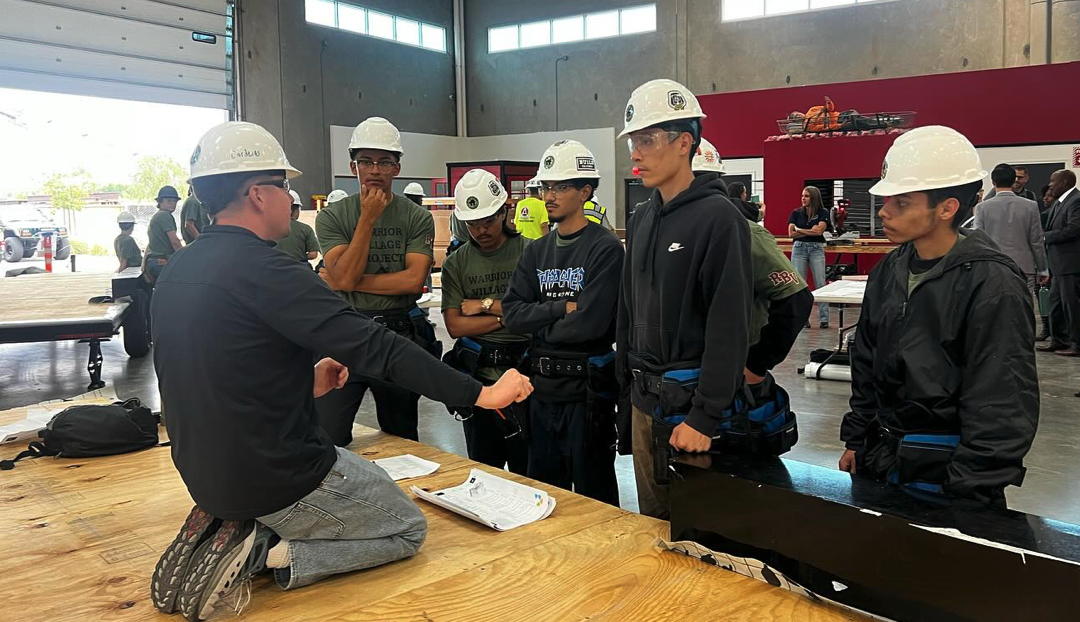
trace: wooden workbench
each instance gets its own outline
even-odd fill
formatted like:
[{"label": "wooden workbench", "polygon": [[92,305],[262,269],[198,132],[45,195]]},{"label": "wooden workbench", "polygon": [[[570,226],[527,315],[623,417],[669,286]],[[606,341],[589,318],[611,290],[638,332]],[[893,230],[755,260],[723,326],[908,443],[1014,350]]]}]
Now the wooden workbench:
[{"label": "wooden workbench", "polygon": [[[896,249],[898,245],[890,243],[878,241],[873,242],[856,240],[854,244],[838,245],[826,245],[825,250],[826,253],[848,254],[885,255]],[[793,242],[791,238],[776,238],[778,245],[783,252],[790,253],[792,249]]]},{"label": "wooden workbench", "polygon": [[126,307],[126,303],[108,304],[89,304],[88,299],[111,294],[113,273],[61,273],[24,275],[16,277],[0,278],[0,298],[3,302],[3,311],[0,315],[0,322],[10,323],[46,321],[51,322],[108,318],[118,315]]},{"label": "wooden workbench", "polygon": [[[825,621],[862,619],[850,614],[653,546],[654,538],[668,536],[668,524],[522,478],[501,474],[546,489],[559,500],[554,515],[540,522],[501,533],[420,501],[430,527],[427,541],[415,558],[364,571],[341,575],[305,588],[284,593],[265,575],[254,580],[252,601],[242,614],[247,619],[261,621],[369,620],[418,621],[666,620]],[[131,454],[82,460],[28,459],[0,476],[0,557],[5,565],[0,590],[0,618],[24,621],[170,620],[155,610],[148,599],[148,582],[154,566],[192,505],[165,447]],[[436,474],[399,483],[437,489],[461,483],[475,462],[358,425],[351,449],[368,459],[410,453],[442,464]]]}]

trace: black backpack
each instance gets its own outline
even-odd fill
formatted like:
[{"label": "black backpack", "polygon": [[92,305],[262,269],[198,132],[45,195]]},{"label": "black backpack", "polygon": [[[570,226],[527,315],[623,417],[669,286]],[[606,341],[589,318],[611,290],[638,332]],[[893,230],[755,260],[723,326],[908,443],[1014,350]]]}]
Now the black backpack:
[{"label": "black backpack", "polygon": [[10,470],[18,460],[29,457],[53,456],[67,458],[85,458],[126,453],[158,445],[159,441],[157,428],[161,417],[153,413],[135,397],[123,402],[117,402],[112,405],[83,405],[70,407],[55,415],[39,434],[42,440],[31,442],[27,449],[11,460],[0,460],[0,470]]}]

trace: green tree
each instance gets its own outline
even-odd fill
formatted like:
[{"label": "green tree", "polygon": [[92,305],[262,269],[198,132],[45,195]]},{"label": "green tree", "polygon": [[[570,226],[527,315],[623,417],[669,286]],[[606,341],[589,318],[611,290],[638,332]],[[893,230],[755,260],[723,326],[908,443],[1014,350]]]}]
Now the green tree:
[{"label": "green tree", "polygon": [[88,195],[95,191],[95,186],[86,170],[79,169],[75,171],[54,173],[42,186],[41,192],[50,196],[53,208],[58,209],[78,211],[82,209],[84,200]]},{"label": "green tree", "polygon": [[186,180],[188,176],[183,166],[178,162],[170,158],[158,156],[141,156],[136,164],[136,171],[133,177],[131,185],[125,189],[124,197],[139,200],[153,200],[162,186],[172,184],[183,197]]}]

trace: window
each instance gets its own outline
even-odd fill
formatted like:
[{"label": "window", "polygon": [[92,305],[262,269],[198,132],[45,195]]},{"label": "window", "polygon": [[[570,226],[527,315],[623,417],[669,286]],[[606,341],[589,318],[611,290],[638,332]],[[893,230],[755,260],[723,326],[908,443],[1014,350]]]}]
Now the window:
[{"label": "window", "polygon": [[579,41],[584,40],[584,16],[574,16],[574,17],[552,20],[552,43],[559,43]]},{"label": "window", "polygon": [[594,39],[619,35],[619,17],[617,11],[586,15],[586,39]]},{"label": "window", "polygon": [[656,4],[648,4],[597,13],[564,17],[530,23],[489,28],[489,53],[537,47],[624,35],[652,32],[656,32]]},{"label": "window", "polygon": [[394,40],[394,20],[393,16],[373,11],[368,11],[368,22],[369,34],[373,36],[385,39]]},{"label": "window", "polygon": [[550,45],[551,33],[551,22],[548,21],[520,25],[520,47],[524,48]]},{"label": "window", "polygon": [[306,0],[305,10],[307,21],[323,25],[332,27],[336,26],[336,3],[332,0]]},{"label": "window", "polygon": [[621,34],[629,34],[656,31],[656,10],[655,5],[648,5],[646,6],[633,8],[620,11],[620,30]]},{"label": "window", "polygon": [[815,10],[875,2],[882,2],[887,0],[721,0],[721,21],[731,21]]},{"label": "window", "polygon": [[495,52],[516,49],[518,48],[518,26],[513,26],[494,28],[489,29],[489,52]]},{"label": "window", "polygon": [[367,34],[366,10],[346,4],[340,4],[338,7],[338,27],[342,29],[361,34]]},{"label": "window", "polygon": [[399,42],[417,46],[420,45],[420,27],[418,22],[412,20],[395,17],[396,38]]},{"label": "window", "polygon": [[414,19],[401,17],[366,9],[341,0],[305,0],[305,17],[308,22],[329,27],[336,28],[358,34],[370,36],[445,53],[447,49],[446,29],[440,26],[424,23]]}]

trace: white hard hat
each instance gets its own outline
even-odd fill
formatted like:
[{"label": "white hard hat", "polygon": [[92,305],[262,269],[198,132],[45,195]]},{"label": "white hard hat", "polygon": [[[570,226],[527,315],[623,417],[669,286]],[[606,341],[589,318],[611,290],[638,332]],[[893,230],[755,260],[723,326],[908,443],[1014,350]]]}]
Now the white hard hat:
[{"label": "white hard hat", "polygon": [[405,188],[403,194],[413,196],[417,196],[426,197],[426,194],[421,184],[417,182],[410,182]]},{"label": "white hard hat", "polygon": [[693,172],[712,172],[723,173],[724,169],[722,160],[718,151],[708,140],[702,138],[696,154],[692,162],[692,168]]},{"label": "white hard hat", "polygon": [[495,214],[506,203],[508,196],[506,191],[495,176],[488,171],[481,169],[472,169],[463,175],[457,184],[454,191],[455,209],[454,213],[460,221],[467,221],[481,220]]},{"label": "white hard hat", "polygon": [[706,118],[697,99],[689,89],[677,82],[667,79],[656,79],[643,84],[633,91],[625,110],[625,127],[617,138],[623,138],[633,132],[659,124],[682,119],[702,119]]},{"label": "white hard hat", "polygon": [[926,126],[909,131],[897,137],[887,153],[882,168],[881,180],[868,191],[875,196],[893,196],[906,193],[952,187],[983,180],[988,174],[982,167],[981,160],[975,148],[967,138],[951,128],[940,126]]},{"label": "white hard hat", "polygon": [[283,170],[289,179],[300,176],[301,172],[290,165],[280,144],[267,130],[254,123],[234,121],[220,124],[211,128],[199,140],[190,160],[190,177],[188,181],[203,177],[233,173]]},{"label": "white hard hat", "polygon": [[542,183],[535,177],[529,180],[528,180],[524,187],[528,189],[533,188],[542,188]]},{"label": "white hard hat", "polygon": [[122,224],[134,224],[137,222],[135,217],[131,212],[123,211],[118,215],[117,219],[117,223]]},{"label": "white hard hat", "polygon": [[581,143],[575,140],[562,140],[555,143],[545,151],[542,157],[539,172],[535,178],[537,182],[550,181],[562,181],[574,179],[600,179],[593,154]]},{"label": "white hard hat", "polygon": [[327,204],[331,204],[341,200],[348,197],[348,194],[343,190],[339,189],[335,189],[327,195],[326,202]]},{"label": "white hard hat", "polygon": [[297,192],[293,190],[289,190],[289,194],[291,195],[292,199],[292,206],[302,206],[302,203],[300,197]]},{"label": "white hard hat", "polygon": [[383,117],[371,117],[358,124],[353,132],[350,140],[349,149],[377,149],[396,153],[400,156],[403,152],[400,133],[396,127]]}]

